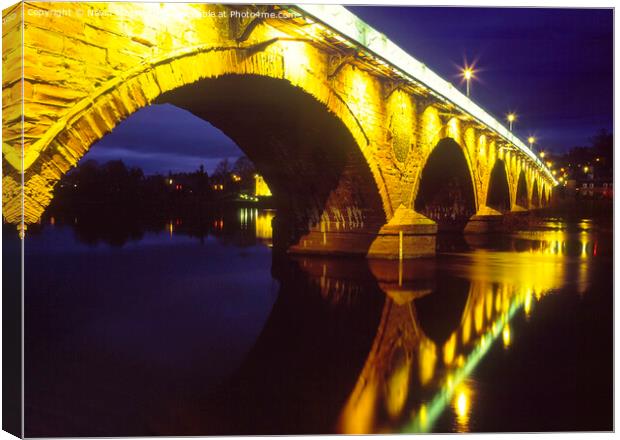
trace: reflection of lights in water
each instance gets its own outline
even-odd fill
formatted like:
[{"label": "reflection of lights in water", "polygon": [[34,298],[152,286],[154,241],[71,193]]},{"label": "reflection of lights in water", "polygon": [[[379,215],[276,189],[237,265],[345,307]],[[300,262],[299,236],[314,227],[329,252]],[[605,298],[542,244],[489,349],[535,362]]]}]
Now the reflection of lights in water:
[{"label": "reflection of lights in water", "polygon": [[468,343],[471,336],[471,319],[469,315],[469,313],[465,318],[463,325],[462,332],[462,341],[463,345]]},{"label": "reflection of lights in water", "polygon": [[586,261],[581,261],[578,268],[577,288],[578,294],[582,295],[586,292],[588,284],[588,272],[589,266]]},{"label": "reflection of lights in water", "polygon": [[591,220],[582,220],[578,225],[579,228],[584,231],[587,231],[591,229]]},{"label": "reflection of lights in water", "polygon": [[448,374],[447,378],[446,379],[446,388],[450,391],[452,391],[454,387],[454,379],[452,374]]},{"label": "reflection of lights in water", "polygon": [[462,392],[460,392],[457,396],[456,403],[457,415],[460,417],[466,417],[468,412],[469,406],[467,396]]},{"label": "reflection of lights in water", "polygon": [[247,229],[248,213],[248,212],[247,208],[244,208],[240,209],[240,225],[241,229]]},{"label": "reflection of lights in water", "polygon": [[261,211],[256,211],[255,216],[256,220],[255,225],[256,235],[257,239],[266,241],[270,242],[272,238],[272,221],[275,215],[275,212],[270,210],[265,210]]},{"label": "reflection of lights in water", "polygon": [[481,302],[480,300],[476,305],[474,311],[474,321],[476,333],[479,334],[482,332],[483,328],[483,313],[484,313],[482,300]]},{"label": "reflection of lights in water", "polygon": [[[525,316],[529,317],[535,307],[534,302],[553,289],[561,285],[566,276],[565,255],[568,261],[580,263],[577,268],[572,265],[571,274],[575,275],[575,268],[580,288],[587,286],[589,271],[589,258],[578,258],[584,247],[577,247],[576,235],[569,236],[565,231],[549,231],[550,240],[543,240],[547,233],[533,231],[541,237],[522,239],[518,246],[522,251],[507,252],[479,250],[468,256],[473,261],[463,276],[471,279],[469,296],[459,326],[441,346],[436,347],[438,352],[424,351],[422,345],[418,345],[418,363],[421,387],[432,396],[421,405],[408,411],[412,419],[404,428],[405,432],[425,432],[433,430],[436,421],[446,409],[453,408],[458,431],[467,431],[471,429],[472,407],[477,407],[471,397],[476,395],[475,389],[464,387],[463,383],[477,366],[494,342],[501,338],[503,348],[511,348],[514,337],[511,321],[517,311],[523,308]],[[404,393],[391,393],[393,409],[399,407]],[[591,240],[586,244],[586,253],[594,253],[595,241],[590,237],[578,237]],[[435,368],[436,356],[441,356],[445,368]],[[426,367],[430,373],[424,373]]]},{"label": "reflection of lights in water", "polygon": [[419,411],[419,418],[422,429],[426,429],[428,423],[427,416],[427,409],[426,404],[422,404]]},{"label": "reflection of lights in water", "polygon": [[168,225],[168,231],[171,238],[173,235],[174,230],[174,226],[172,221],[170,221]]},{"label": "reflection of lights in water", "polygon": [[377,398],[376,383],[370,382],[364,387],[354,404],[350,404],[346,406],[340,421],[340,430],[345,433],[352,434],[366,434],[373,431],[375,421],[376,401]]},{"label": "reflection of lights in water", "polygon": [[[515,238],[531,242],[530,248],[526,251],[531,254],[560,257],[568,255],[574,255],[573,252],[584,258],[595,255],[596,253],[596,244],[589,221],[582,221],[577,225],[579,229],[577,236],[567,233],[565,224],[557,230],[519,232],[515,233]],[[577,239],[579,243],[579,248],[572,247]]]},{"label": "reflection of lights in water", "polygon": [[588,255],[588,246],[589,242],[586,240],[581,239],[581,252],[580,254],[581,258],[586,258]]},{"label": "reflection of lights in water", "polygon": [[522,295],[516,295],[505,316],[496,319],[494,323],[489,323],[489,330],[479,338],[478,342],[467,356],[461,366],[447,374],[444,384],[427,404],[427,409],[423,424],[420,412],[414,418],[402,431],[407,432],[426,432],[431,431],[435,422],[452,401],[457,417],[458,430],[463,431],[469,430],[469,422],[471,411],[471,390],[467,387],[463,387],[463,381],[468,377],[488,351],[494,341],[498,338],[504,327],[512,318],[518,309],[523,307]]},{"label": "reflection of lights in water", "polygon": [[407,355],[402,347],[399,347],[393,355],[391,362],[391,367],[392,371],[386,382],[386,395],[385,404],[387,412],[391,418],[396,418],[401,414],[407,399],[409,388],[409,383],[411,364],[411,358]]},{"label": "reflection of lights in water", "polygon": [[511,333],[510,326],[506,323],[502,332],[502,338],[505,349],[509,347],[511,343]]},{"label": "reflection of lights in water", "polygon": [[444,345],[443,352],[443,361],[446,366],[450,366],[454,359],[455,354],[457,337],[456,333],[453,333]]},{"label": "reflection of lights in water", "polygon": [[486,321],[490,321],[492,317],[493,307],[493,293],[492,289],[488,289],[487,293],[485,297],[486,317]]},{"label": "reflection of lights in water", "polygon": [[423,339],[420,344],[419,349],[419,378],[422,385],[429,383],[433,379],[437,357],[435,344],[431,341],[427,339]]},{"label": "reflection of lights in water", "polygon": [[532,304],[532,294],[531,290],[528,290],[525,295],[524,304],[524,311],[527,318],[529,318],[531,312]]},{"label": "reflection of lights in water", "polygon": [[471,395],[472,393],[470,389],[465,383],[461,383],[456,390],[452,404],[453,409],[456,416],[457,428],[457,432],[467,432],[471,429],[469,425],[471,410]]}]

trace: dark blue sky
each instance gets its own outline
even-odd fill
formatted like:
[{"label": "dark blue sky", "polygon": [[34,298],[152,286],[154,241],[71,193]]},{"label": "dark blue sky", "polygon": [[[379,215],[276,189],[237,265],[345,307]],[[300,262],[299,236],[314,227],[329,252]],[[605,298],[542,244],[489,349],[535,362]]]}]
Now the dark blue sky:
[{"label": "dark blue sky", "polygon": [[[540,147],[559,151],[588,143],[588,139],[602,128],[612,131],[613,117],[613,14],[611,9],[478,8],[417,7],[347,7],[353,12],[454,85],[460,85],[459,68],[465,61],[476,62],[478,80],[472,83],[472,98],[499,119],[512,109],[518,116],[514,131],[523,138],[534,133]],[[132,165],[141,166],[147,173],[190,170],[196,169],[202,162],[209,172],[222,157],[235,158],[241,154],[232,141],[209,124],[180,109],[166,105],[146,108],[132,116],[91,150],[87,157],[102,161],[119,158]]]}]

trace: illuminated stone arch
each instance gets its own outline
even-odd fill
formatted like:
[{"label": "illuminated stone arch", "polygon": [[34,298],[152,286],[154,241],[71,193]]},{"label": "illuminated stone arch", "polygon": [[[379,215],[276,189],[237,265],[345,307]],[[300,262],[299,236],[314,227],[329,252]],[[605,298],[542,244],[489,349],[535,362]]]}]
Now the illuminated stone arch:
[{"label": "illuminated stone arch", "polygon": [[[272,54],[261,52],[254,53],[247,57],[242,54],[247,50],[212,51],[209,47],[202,47],[183,54],[165,58],[139,68],[120,77],[115,77],[104,84],[95,92],[76,104],[66,115],[56,122],[34,146],[40,153],[36,161],[26,172],[26,197],[32,197],[26,204],[30,212],[25,213],[27,220],[36,220],[51,200],[53,187],[63,174],[73,167],[92,145],[114,129],[116,125],[138,110],[154,102],[163,95],[179,88],[207,79],[219,78],[231,74],[254,75],[281,80],[311,96],[324,105],[326,111],[336,116],[347,128],[356,142],[361,153],[368,152],[368,139],[359,123],[344,101],[331,87],[309,72],[304,79],[296,78],[285,71],[270,71],[266,66],[271,66]],[[226,63],[217,62],[222,59],[231,60]]]},{"label": "illuminated stone arch", "polygon": [[472,159],[467,143],[468,136],[472,133],[473,127],[464,127],[464,124],[456,118],[452,118],[444,123],[437,108],[433,106],[429,105],[420,113],[418,125],[420,134],[418,145],[417,171],[415,174],[411,191],[410,203],[414,204],[419,192],[423,172],[428,162],[429,158],[438,146],[443,142],[450,141],[458,146],[467,165],[471,182],[474,188],[474,201],[477,209],[480,189],[475,184],[476,181],[474,173],[475,164]]},{"label": "illuminated stone arch", "polygon": [[453,215],[457,223],[462,222],[463,229],[469,217],[475,214],[478,205],[477,196],[479,191],[475,182],[471,162],[468,158],[467,149],[463,148],[451,138],[445,137],[438,142],[426,158],[422,169],[415,184],[416,188],[413,204],[414,210],[436,221],[440,226],[452,223],[449,218]]}]

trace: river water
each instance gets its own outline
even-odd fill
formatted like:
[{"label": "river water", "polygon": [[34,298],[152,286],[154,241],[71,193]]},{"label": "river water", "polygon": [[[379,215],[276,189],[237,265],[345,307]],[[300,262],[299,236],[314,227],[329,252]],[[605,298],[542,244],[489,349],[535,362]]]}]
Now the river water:
[{"label": "river water", "polygon": [[612,430],[613,336],[612,228],[587,219],[571,223],[542,218],[526,229],[498,236],[450,237],[441,240],[442,253],[435,258],[402,262],[344,258],[273,256],[271,246],[271,220],[275,212],[245,209],[211,218],[198,230],[175,218],[162,228],[130,229],[48,219],[26,237],[25,356],[25,427],[27,436],[85,436],[367,433]]}]

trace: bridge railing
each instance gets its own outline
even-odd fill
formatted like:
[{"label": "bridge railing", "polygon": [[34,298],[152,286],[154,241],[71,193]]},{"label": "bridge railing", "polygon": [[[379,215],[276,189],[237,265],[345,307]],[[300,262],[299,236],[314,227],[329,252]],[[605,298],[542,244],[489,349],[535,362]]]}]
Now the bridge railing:
[{"label": "bridge railing", "polygon": [[558,183],[551,172],[529,147],[492,116],[462,93],[450,83],[442,78],[421,62],[414,58],[382,34],[364,22],[344,7],[335,5],[306,5],[295,5],[295,7],[331,28],[337,33],[342,34],[356,44],[362,46],[374,56],[382,60],[393,67],[405,80],[421,84],[428,88],[441,99],[448,101],[476,119],[510,143],[515,146],[528,157],[557,185]]}]

